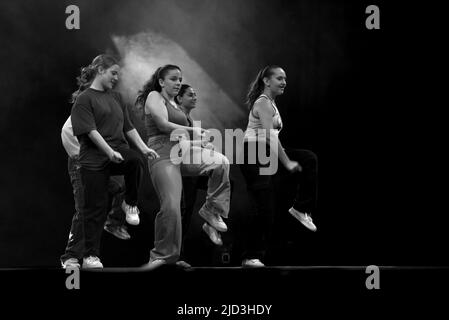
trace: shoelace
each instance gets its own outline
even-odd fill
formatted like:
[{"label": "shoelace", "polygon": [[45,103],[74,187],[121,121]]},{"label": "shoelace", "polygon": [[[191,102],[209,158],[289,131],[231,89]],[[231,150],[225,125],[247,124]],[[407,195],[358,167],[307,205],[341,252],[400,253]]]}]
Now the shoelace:
[{"label": "shoelace", "polygon": [[91,256],[86,259],[88,262],[88,263],[92,263],[97,262],[100,260],[98,259],[100,258]]},{"label": "shoelace", "polygon": [[249,260],[251,263],[259,263],[261,262],[257,259],[253,259]]},{"label": "shoelace", "polygon": [[126,205],[126,207],[128,214],[135,215],[137,215],[141,212],[137,209],[139,208],[135,206]]}]

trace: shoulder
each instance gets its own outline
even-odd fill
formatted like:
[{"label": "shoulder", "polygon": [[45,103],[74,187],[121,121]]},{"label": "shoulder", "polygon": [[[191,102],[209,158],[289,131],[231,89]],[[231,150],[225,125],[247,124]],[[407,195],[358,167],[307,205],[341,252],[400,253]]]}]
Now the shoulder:
[{"label": "shoulder", "polygon": [[260,99],[259,97],[254,104],[253,108],[254,112],[259,113],[267,113],[272,114],[273,112],[273,108],[271,102],[268,98],[264,98],[263,95]]},{"label": "shoulder", "polygon": [[165,101],[161,94],[159,92],[155,91],[151,91],[148,95],[147,99],[146,100],[146,104],[151,107],[160,107],[165,106]]},{"label": "shoulder", "polygon": [[148,94],[147,101],[150,99],[153,101],[156,100],[163,100],[163,98],[161,94],[159,92],[155,91],[152,91]]},{"label": "shoulder", "polygon": [[75,105],[78,104],[82,104],[84,105],[90,101],[92,97],[92,93],[91,90],[87,89],[83,91],[77,96],[77,97],[74,103]]}]

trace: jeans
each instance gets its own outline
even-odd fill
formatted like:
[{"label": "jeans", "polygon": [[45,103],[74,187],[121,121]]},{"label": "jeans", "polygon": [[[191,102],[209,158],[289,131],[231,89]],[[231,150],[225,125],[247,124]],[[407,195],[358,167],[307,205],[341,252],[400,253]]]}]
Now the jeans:
[{"label": "jeans", "polygon": [[271,239],[276,206],[274,192],[282,192],[284,186],[291,182],[295,185],[295,197],[292,207],[301,212],[305,212],[312,214],[315,212],[317,203],[317,158],[315,154],[309,150],[295,149],[286,149],[285,151],[290,159],[299,163],[302,167],[302,172],[291,173],[285,169],[283,165],[279,163],[277,172],[273,175],[259,175],[259,168],[268,166],[268,164],[262,166],[257,160],[257,164],[249,164],[247,160],[248,150],[248,144],[257,142],[244,142],[245,163],[240,166],[241,171],[246,181],[248,194],[256,213],[250,216],[249,226],[245,238],[243,259],[263,259]]},{"label": "jeans", "polygon": [[[160,209],[155,218],[155,236],[154,247],[150,253],[150,261],[161,259],[169,263],[174,263],[179,259],[181,248],[182,239],[181,210],[182,176],[208,176],[208,182],[206,200],[200,210],[227,218],[229,212],[230,200],[229,160],[221,153],[197,147],[190,147],[189,152],[178,158],[181,163],[174,163],[170,157],[171,148],[176,147],[176,142],[170,141],[168,136],[149,137],[148,146],[158,152],[160,158],[149,161],[149,168],[152,181],[160,202]],[[202,160],[198,163],[188,163],[188,157],[197,157]]]},{"label": "jeans", "polygon": [[[82,259],[84,254],[84,222],[81,214],[80,213],[80,208],[83,204],[83,187],[81,181],[81,166],[77,157],[73,158],[68,157],[68,171],[73,190],[74,197],[75,211],[72,221],[69,237],[64,254],[59,258],[63,262],[71,258]],[[114,176],[110,178],[108,186],[109,202],[107,224],[116,226],[123,225],[125,221],[125,214],[121,208],[121,204],[123,200],[124,192],[125,188],[123,176]]]}]

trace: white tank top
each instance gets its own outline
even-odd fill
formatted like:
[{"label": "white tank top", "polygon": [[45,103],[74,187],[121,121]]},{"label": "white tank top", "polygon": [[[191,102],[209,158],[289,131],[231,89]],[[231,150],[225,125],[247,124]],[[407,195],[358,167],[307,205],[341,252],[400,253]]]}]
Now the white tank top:
[{"label": "white tank top", "polygon": [[[245,133],[244,141],[266,141],[266,130],[263,128],[262,123],[259,118],[254,115],[253,110],[255,109],[251,109],[249,116],[248,124]],[[279,112],[273,100],[266,95],[262,94],[256,99],[255,103],[260,100],[264,98],[269,100],[273,108],[273,117],[272,117],[274,133],[278,135],[282,128],[282,120]]]}]

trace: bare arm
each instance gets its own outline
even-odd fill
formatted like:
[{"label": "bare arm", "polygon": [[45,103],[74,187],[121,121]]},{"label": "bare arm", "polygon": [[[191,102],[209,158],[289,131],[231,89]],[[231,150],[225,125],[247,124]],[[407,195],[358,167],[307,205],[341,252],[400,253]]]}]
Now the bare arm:
[{"label": "bare arm", "polygon": [[164,104],[163,99],[159,94],[155,92],[151,92],[148,96],[145,106],[145,114],[151,114],[159,130],[165,133],[169,134],[175,130],[183,130],[189,132],[193,132],[195,129],[191,127],[179,125],[172,122],[168,121],[168,113]]},{"label": "bare arm", "polygon": [[278,136],[274,133],[273,124],[273,109],[270,103],[265,99],[261,99],[255,103],[253,108],[255,113],[259,118],[261,122],[263,127],[266,131],[266,141],[270,146],[277,145],[277,150],[273,150],[277,155],[280,161],[289,171],[300,170],[299,164],[296,162],[289,159],[283,148]]}]

